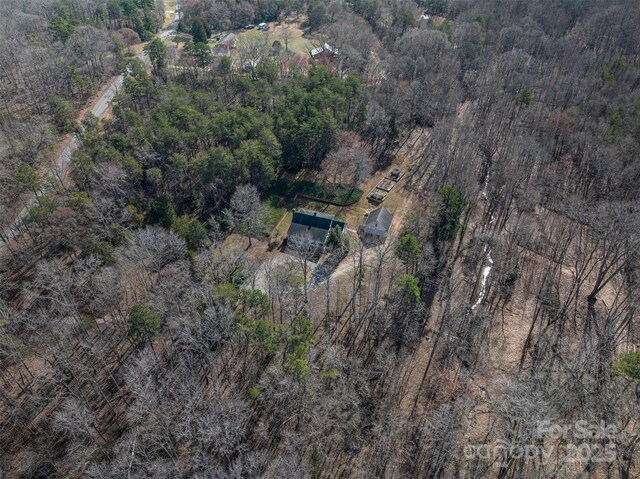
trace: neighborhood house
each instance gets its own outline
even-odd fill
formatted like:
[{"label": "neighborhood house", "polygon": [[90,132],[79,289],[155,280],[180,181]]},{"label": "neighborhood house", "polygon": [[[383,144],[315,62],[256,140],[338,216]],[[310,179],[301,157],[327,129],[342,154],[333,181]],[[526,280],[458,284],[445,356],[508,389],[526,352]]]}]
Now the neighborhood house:
[{"label": "neighborhood house", "polygon": [[230,56],[230,50],[236,48],[237,35],[233,33],[229,33],[218,42],[213,48],[213,54],[217,56]]},{"label": "neighborhood house", "polygon": [[291,225],[288,230],[287,241],[296,236],[307,238],[313,243],[313,246],[323,249],[325,245],[329,231],[333,228],[338,227],[343,232],[346,227],[346,223],[335,219],[335,215],[306,209],[300,209],[293,212],[293,217]]},{"label": "neighborhood house", "polygon": [[324,55],[327,56],[335,56],[339,55],[339,50],[326,43],[322,45],[311,50],[310,55],[315,59]]},{"label": "neighborhood house", "polygon": [[384,207],[379,207],[369,213],[364,223],[360,229],[360,235],[363,241],[371,243],[375,242],[380,243],[384,242],[386,239],[394,216]]}]

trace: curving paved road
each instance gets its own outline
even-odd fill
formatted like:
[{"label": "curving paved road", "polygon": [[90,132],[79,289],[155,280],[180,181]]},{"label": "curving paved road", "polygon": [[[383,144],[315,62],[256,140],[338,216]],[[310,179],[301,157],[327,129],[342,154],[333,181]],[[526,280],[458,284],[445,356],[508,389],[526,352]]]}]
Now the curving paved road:
[{"label": "curving paved road", "polygon": [[[70,166],[72,154],[80,145],[78,137],[74,136],[55,162],[48,174],[43,179],[37,194],[42,195],[48,193],[52,189],[52,185],[65,175]],[[11,224],[6,227],[2,230],[0,246],[0,252],[6,248],[6,242],[14,240],[24,227],[24,220],[30,208],[37,204],[37,198],[36,194],[31,194],[24,207],[18,214]],[[122,74],[114,79],[109,87],[100,98],[98,98],[91,109],[91,113],[99,118],[107,109],[115,96],[122,86],[124,78]],[[175,20],[164,30],[157,34],[157,37],[164,41],[176,30],[179,22],[179,16],[177,13]],[[147,54],[143,52],[136,57],[144,63]]]}]

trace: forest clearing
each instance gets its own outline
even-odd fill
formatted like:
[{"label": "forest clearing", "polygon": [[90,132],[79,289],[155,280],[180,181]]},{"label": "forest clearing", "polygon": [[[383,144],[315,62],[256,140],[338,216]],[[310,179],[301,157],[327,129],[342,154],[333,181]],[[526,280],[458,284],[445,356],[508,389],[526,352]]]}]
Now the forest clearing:
[{"label": "forest clearing", "polygon": [[240,31],[238,37],[240,43],[245,42],[250,43],[258,41],[263,41],[270,45],[277,41],[283,48],[291,50],[293,53],[305,56],[309,56],[311,50],[315,47],[317,42],[312,39],[305,36],[305,32],[302,28],[302,22],[295,22],[288,19],[284,22],[269,22],[265,24],[270,28],[265,31],[260,31],[256,29],[249,29]]}]

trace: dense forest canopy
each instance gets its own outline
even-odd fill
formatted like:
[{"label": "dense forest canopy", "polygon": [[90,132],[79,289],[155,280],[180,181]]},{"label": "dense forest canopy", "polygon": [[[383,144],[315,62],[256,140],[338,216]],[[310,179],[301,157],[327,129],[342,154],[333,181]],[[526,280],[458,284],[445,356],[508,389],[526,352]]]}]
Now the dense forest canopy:
[{"label": "dense forest canopy", "polygon": [[[238,478],[413,477],[450,478],[636,477],[640,472],[640,316],[640,4],[633,0],[188,0],[174,4],[143,0],[4,1],[0,27],[0,224],[0,476],[22,478]],[[332,223],[320,250],[310,234],[286,237],[292,209]],[[378,205],[390,216],[381,242],[366,242],[364,228]],[[115,96],[100,118],[88,113],[113,84]]]}]

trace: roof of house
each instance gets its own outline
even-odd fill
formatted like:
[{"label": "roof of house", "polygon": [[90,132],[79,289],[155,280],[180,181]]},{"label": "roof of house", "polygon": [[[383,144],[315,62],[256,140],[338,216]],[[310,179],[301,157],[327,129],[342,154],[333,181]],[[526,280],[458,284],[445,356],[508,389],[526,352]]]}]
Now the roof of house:
[{"label": "roof of house", "polygon": [[225,36],[218,42],[216,46],[221,45],[234,44],[237,39],[237,35],[233,33],[230,33]]},{"label": "roof of house", "polygon": [[246,70],[250,70],[256,68],[260,63],[260,59],[258,58],[254,58],[256,59],[247,59],[242,62],[242,68]]},{"label": "roof of house", "polygon": [[294,211],[291,225],[288,231],[288,236],[297,235],[309,235],[311,239],[320,243],[324,243],[330,229],[337,226],[344,230],[346,223],[334,219],[336,215],[306,209],[299,209],[298,211]]},{"label": "roof of house", "polygon": [[312,240],[317,243],[324,244],[325,241],[328,234],[328,230],[323,228],[319,228],[305,225],[297,223],[292,223],[288,231],[288,237],[301,236],[303,237],[308,236]]},{"label": "roof of house", "polygon": [[311,50],[311,56],[314,57],[326,51],[335,55],[339,55],[339,51],[335,48],[325,42],[322,46],[317,47]]},{"label": "roof of house", "polygon": [[334,214],[323,212],[312,210],[304,208],[300,208],[296,211],[294,211],[294,215],[304,215],[309,217],[326,219],[331,220],[335,218]]},{"label": "roof of house", "polygon": [[370,228],[373,227],[378,230],[388,231],[391,225],[393,219],[393,215],[384,207],[381,206],[370,212],[365,221],[365,226]]}]

